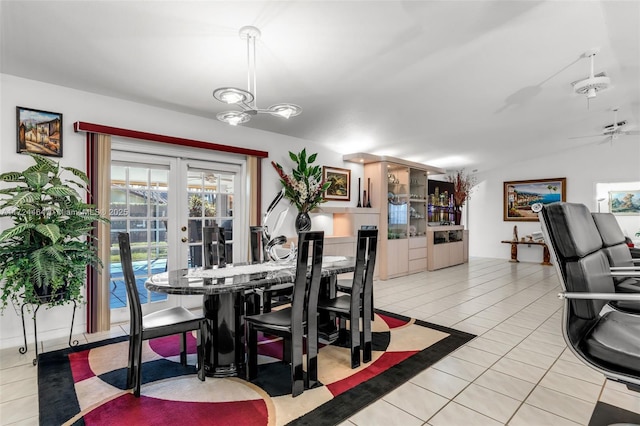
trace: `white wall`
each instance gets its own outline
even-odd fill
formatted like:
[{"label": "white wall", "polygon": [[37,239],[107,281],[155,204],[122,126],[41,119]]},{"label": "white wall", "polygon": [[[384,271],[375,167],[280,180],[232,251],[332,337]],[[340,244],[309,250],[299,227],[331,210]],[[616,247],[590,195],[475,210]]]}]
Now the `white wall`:
[{"label": "white wall", "polygon": [[[589,144],[557,154],[506,165],[502,168],[478,174],[478,183],[469,201],[470,256],[510,258],[510,245],[500,243],[501,240],[511,240],[513,233],[513,226],[517,224],[519,238],[540,230],[540,224],[536,222],[521,222],[503,221],[503,181],[510,181],[566,177],[566,202],[584,203],[591,211],[598,211],[597,199],[605,196],[597,193],[597,183],[607,183],[606,187],[617,187],[616,183],[624,183],[625,190],[637,188],[640,181],[640,144],[637,138],[626,137],[619,139],[612,144]],[[519,261],[541,262],[542,252],[540,247],[519,245]],[[640,216],[616,216],[629,237],[640,230]],[[626,183],[636,186],[629,189]],[[561,140],[557,143],[568,143]]]},{"label": "white wall", "polygon": [[[306,147],[308,152],[318,152],[318,163],[352,169],[352,194],[356,190],[357,178],[363,176],[362,166],[350,163],[343,163],[341,154],[320,147],[312,142],[240,126],[232,127],[216,121],[212,112],[211,119],[184,114],[7,75],[0,73],[0,172],[22,170],[30,161],[28,157],[16,153],[15,107],[20,106],[63,113],[64,156],[60,161],[65,165],[85,170],[85,133],[73,133],[73,122],[82,121],[129,129],[268,151],[270,157],[263,162],[263,212],[280,188],[276,174],[270,164],[272,160],[285,165],[291,165],[287,151],[297,152]],[[470,252],[472,256],[492,257],[508,259],[510,255],[510,246],[499,241],[511,238],[513,225],[518,224],[519,235],[526,235],[539,229],[538,223],[502,222],[503,181],[545,178],[567,177],[567,201],[584,203],[593,210],[597,210],[596,183],[640,182],[640,145],[634,138],[620,138],[612,145],[589,145],[582,149],[514,164],[478,175],[478,184],[468,203],[468,227],[470,231]],[[66,336],[71,316],[71,307],[40,310],[38,317],[39,339]],[[20,316],[10,306],[0,318],[0,348],[22,345]],[[520,249],[520,260],[525,261],[541,261],[541,250],[533,247]],[[625,230],[629,233],[640,231],[640,216],[625,218]],[[74,332],[79,333],[85,330],[85,307],[78,311]],[[291,212],[282,233],[293,236],[293,212]],[[355,195],[350,203],[330,202],[325,206],[355,206],[358,199]],[[33,327],[28,323],[28,338],[33,352]],[[6,222],[0,221],[0,229],[6,228]],[[287,208],[287,203],[282,201],[281,208]]]},{"label": "white wall", "polygon": [[[28,156],[16,153],[16,106],[63,113],[63,156],[59,161],[64,165],[85,170],[85,134],[73,132],[73,122],[81,121],[122,128],[260,150],[269,152],[269,158],[263,161],[262,211],[264,211],[280,188],[276,172],[269,164],[272,160],[291,167],[288,151],[298,152],[305,147],[309,153],[318,152],[318,158],[315,163],[353,169],[352,182],[362,175],[362,168],[352,163],[343,163],[341,154],[321,148],[313,142],[240,126],[236,127],[229,126],[216,120],[212,105],[211,119],[179,113],[171,111],[8,75],[0,73],[0,172],[22,170],[32,162]],[[38,313],[38,330],[40,339],[63,336],[67,333],[71,318],[71,306],[47,310],[41,309]],[[19,314],[10,306],[0,318],[0,348],[22,345],[22,329]],[[81,333],[85,328],[85,310],[83,306],[77,313],[74,332]],[[289,236],[294,235],[293,220],[295,209],[291,209],[282,233]],[[33,327],[28,317],[28,338],[33,351]],[[326,206],[355,206],[355,200],[350,203],[330,202]],[[289,205],[284,199],[279,206],[282,210]],[[7,227],[6,219],[0,222],[0,230]]]}]

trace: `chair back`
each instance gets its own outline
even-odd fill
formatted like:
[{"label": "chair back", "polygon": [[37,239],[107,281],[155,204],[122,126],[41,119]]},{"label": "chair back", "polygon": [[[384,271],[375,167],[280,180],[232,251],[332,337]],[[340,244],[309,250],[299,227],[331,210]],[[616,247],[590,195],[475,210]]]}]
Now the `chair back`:
[{"label": "chair back", "polygon": [[310,328],[316,321],[318,296],[321,278],[324,235],[324,231],[309,231],[298,233],[298,246],[296,262],[296,267],[291,307],[291,319],[292,329],[299,327],[299,336],[302,332],[303,321],[308,322]]},{"label": "chair back", "polygon": [[[373,278],[376,260],[378,229],[359,229],[357,235],[356,260],[353,278],[351,296],[351,309],[356,311],[360,309],[359,305],[361,300],[366,301],[370,300],[373,282]],[[357,295],[363,296],[358,299]]]},{"label": "chair back", "polygon": [[142,309],[139,295],[136,284],[135,274],[133,268],[129,234],[121,231],[118,236],[121,266],[127,294],[129,300],[130,322],[130,335],[136,335],[142,332]]},{"label": "chair back", "polygon": [[[543,233],[558,272],[563,291],[574,292],[611,293],[615,291],[614,283],[609,270],[609,262],[602,248],[603,243],[593,218],[587,207],[582,204],[560,202],[545,205],[539,213]],[[565,306],[565,324],[567,335],[572,345],[576,345],[580,339],[598,318],[601,310],[607,304],[606,300],[571,299]]]},{"label": "chair back", "polygon": [[220,268],[226,267],[226,245],[225,241],[224,228],[219,227],[216,225],[208,226],[203,227],[204,269],[212,269],[215,264]]},{"label": "chair back", "polygon": [[[603,249],[612,267],[633,267],[634,263],[628,246],[626,243],[626,239],[615,217],[612,213],[591,213],[597,228],[603,241]],[[625,281],[625,277],[614,277],[614,282],[619,283]]]},{"label": "chair back", "polygon": [[267,252],[267,245],[268,241],[263,226],[250,226],[250,237],[251,263],[263,263],[269,259]]}]

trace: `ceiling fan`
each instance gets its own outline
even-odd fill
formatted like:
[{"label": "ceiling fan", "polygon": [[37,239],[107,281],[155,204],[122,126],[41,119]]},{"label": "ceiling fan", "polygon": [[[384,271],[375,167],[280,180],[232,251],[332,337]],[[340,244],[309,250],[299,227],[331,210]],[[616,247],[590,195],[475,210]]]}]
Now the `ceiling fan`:
[{"label": "ceiling fan", "polygon": [[628,122],[626,120],[618,121],[618,108],[613,108],[614,116],[614,123],[603,126],[603,130],[600,134],[588,135],[584,136],[572,137],[570,139],[588,138],[593,137],[598,137],[605,136],[605,139],[600,142],[600,144],[608,142],[612,142],[621,136],[630,135],[640,135],[640,131],[636,130],[629,130],[627,127]]}]

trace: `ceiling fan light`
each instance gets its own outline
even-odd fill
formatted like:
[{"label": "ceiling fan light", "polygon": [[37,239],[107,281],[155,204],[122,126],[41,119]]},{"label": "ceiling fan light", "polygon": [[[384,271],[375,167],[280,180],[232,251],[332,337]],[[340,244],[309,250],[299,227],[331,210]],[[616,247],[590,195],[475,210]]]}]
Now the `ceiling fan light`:
[{"label": "ceiling fan light", "polygon": [[284,103],[286,104],[276,104],[269,107],[268,111],[273,115],[285,118],[287,119],[301,114],[302,109],[299,105]]},{"label": "ceiling fan light", "polygon": [[592,87],[588,89],[587,94],[586,93],[587,98],[592,98],[596,97],[596,88]]},{"label": "ceiling fan light", "polygon": [[213,93],[214,98],[221,102],[229,104],[250,103],[254,98],[253,94],[249,92],[242,89],[230,87],[225,87],[216,89]]},{"label": "ceiling fan light", "polygon": [[248,122],[250,119],[250,115],[242,111],[227,111],[216,114],[217,119],[230,125],[234,126]]}]

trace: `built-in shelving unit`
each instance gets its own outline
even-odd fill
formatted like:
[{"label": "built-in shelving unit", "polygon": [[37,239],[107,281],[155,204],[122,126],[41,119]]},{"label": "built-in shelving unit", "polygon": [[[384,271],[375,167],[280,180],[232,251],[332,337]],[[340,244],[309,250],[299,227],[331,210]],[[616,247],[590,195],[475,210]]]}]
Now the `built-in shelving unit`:
[{"label": "built-in shelving unit", "polygon": [[379,226],[379,245],[377,259],[377,266],[380,279],[386,279],[426,270],[427,266],[427,215],[428,173],[443,174],[444,170],[397,158],[358,153],[343,156],[343,160],[363,164],[365,181],[371,182],[371,205],[380,209]]}]

